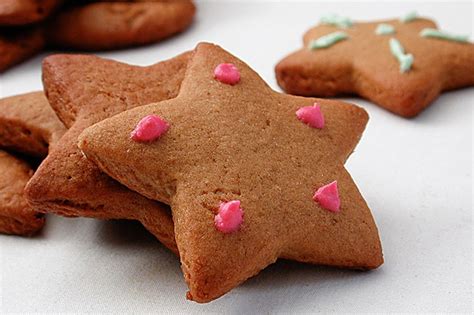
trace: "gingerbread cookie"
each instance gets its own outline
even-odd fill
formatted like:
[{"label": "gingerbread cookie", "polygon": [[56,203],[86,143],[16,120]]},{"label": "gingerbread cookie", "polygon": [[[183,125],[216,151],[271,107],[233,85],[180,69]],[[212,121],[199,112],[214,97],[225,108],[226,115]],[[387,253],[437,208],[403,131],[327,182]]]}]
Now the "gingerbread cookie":
[{"label": "gingerbread cookie", "polygon": [[[377,229],[367,205],[343,165],[359,140],[368,119],[367,113],[359,107],[338,101],[297,97],[277,93],[270,89],[258,75],[244,63],[219,47],[211,44],[199,44],[189,64],[178,96],[174,99],[129,110],[86,129],[79,138],[79,146],[87,157],[113,178],[145,196],[171,205],[176,239],[185,278],[189,287],[188,298],[198,302],[207,302],[219,297],[280,258],[292,259],[303,262],[359,269],[377,268],[383,261]],[[147,84],[150,88],[154,85],[151,79]]]},{"label": "gingerbread cookie", "polygon": [[177,253],[174,237],[172,218],[167,207],[155,201],[150,200],[124,187],[103,173],[92,163],[86,159],[77,148],[77,138],[86,127],[130,108],[174,97],[177,95],[184,73],[189,54],[184,54],[170,60],[147,67],[133,66],[92,56],[70,55],[55,55],[45,58],[43,65],[43,78],[45,90],[51,105],[61,119],[69,129],[43,162],[26,188],[27,196],[30,202],[36,209],[66,216],[80,216],[104,219],[132,219],[141,221],[145,227],[170,249]]},{"label": "gingerbread cookie", "polygon": [[44,224],[44,215],[36,212],[30,208],[23,194],[24,187],[32,175],[33,171],[26,162],[24,162],[0,149],[0,233],[20,235],[31,235],[40,230]]},{"label": "gingerbread cookie", "polygon": [[62,2],[62,0],[2,0],[0,3],[0,25],[23,25],[41,21],[50,15]]},{"label": "gingerbread cookie", "polygon": [[44,32],[41,28],[33,26],[33,27],[6,29],[0,29],[0,73],[17,64],[33,56],[41,51],[45,46]]},{"label": "gingerbread cookie", "polygon": [[99,2],[69,7],[61,12],[50,22],[47,33],[49,43],[57,47],[87,50],[100,50],[111,49],[148,44],[159,41],[185,29],[191,24],[195,13],[195,6],[191,0],[177,0],[173,1],[167,0],[149,0],[151,1],[113,2]]},{"label": "gingerbread cookie", "polygon": [[[9,97],[0,100],[0,148],[5,148],[37,157],[44,158],[48,151],[48,147],[54,144],[66,132],[64,127],[48,104],[43,92],[33,92],[27,94]],[[0,151],[0,233],[24,235],[31,235],[43,227],[45,219],[43,214],[35,211],[28,205],[24,193],[24,187],[34,172],[27,163],[1,150]]]},{"label": "gingerbread cookie", "polygon": [[42,158],[46,156],[48,152],[49,145],[57,142],[66,131],[64,126],[59,120],[54,112],[51,108],[43,92],[34,92],[0,99],[0,147]]},{"label": "gingerbread cookie", "polygon": [[278,83],[286,93],[308,96],[331,96],[354,93],[370,100],[384,108],[404,117],[411,117],[416,115],[433,102],[442,91],[474,85],[474,44],[467,42],[467,37],[451,35],[437,30],[433,21],[411,14],[399,20],[389,20],[366,23],[356,23],[347,18],[334,16],[323,19],[321,24],[309,30],[304,36],[304,48],[288,56],[277,65],[275,70]]}]

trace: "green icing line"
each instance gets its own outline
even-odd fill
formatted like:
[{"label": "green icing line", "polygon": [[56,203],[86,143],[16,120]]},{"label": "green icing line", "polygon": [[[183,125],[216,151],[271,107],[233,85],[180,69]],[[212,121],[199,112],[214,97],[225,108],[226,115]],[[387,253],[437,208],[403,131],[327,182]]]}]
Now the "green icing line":
[{"label": "green icing line", "polygon": [[327,48],[331,46],[340,41],[344,40],[348,38],[348,35],[344,32],[340,31],[336,31],[336,32],[331,33],[311,41],[309,44],[308,48],[312,50],[324,48]]},{"label": "green icing line", "polygon": [[436,29],[430,28],[425,28],[420,32],[420,36],[425,37],[430,37],[445,40],[460,42],[468,42],[468,36],[460,35],[455,35],[440,31]]},{"label": "green icing line", "polygon": [[396,57],[400,64],[400,72],[404,73],[410,70],[414,59],[412,54],[406,54],[403,47],[400,42],[396,39],[395,38],[391,38],[389,42],[390,48],[391,53]]},{"label": "green icing line", "polygon": [[381,23],[380,25],[379,23],[376,29],[375,32],[377,35],[386,35],[393,34],[395,33],[395,29],[392,25],[384,23]]},{"label": "green icing line", "polygon": [[410,22],[414,20],[418,17],[417,12],[413,11],[400,18],[400,20],[402,23],[406,23]]},{"label": "green icing line", "polygon": [[323,16],[320,20],[321,24],[326,24],[336,26],[342,28],[347,28],[352,27],[353,23],[351,19],[347,17],[337,16],[339,15],[331,14],[333,15]]}]

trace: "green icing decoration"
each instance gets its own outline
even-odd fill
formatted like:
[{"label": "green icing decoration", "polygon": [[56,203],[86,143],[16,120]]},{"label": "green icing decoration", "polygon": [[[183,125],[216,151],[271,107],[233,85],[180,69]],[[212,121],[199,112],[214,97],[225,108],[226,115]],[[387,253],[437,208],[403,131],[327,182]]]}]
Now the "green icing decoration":
[{"label": "green icing decoration", "polygon": [[352,27],[353,23],[350,18],[340,16],[333,14],[332,15],[324,16],[320,19],[321,24],[326,24],[336,26],[342,28],[347,28]]},{"label": "green icing decoration", "polygon": [[348,35],[344,32],[340,31],[336,31],[336,32],[331,33],[311,41],[309,44],[308,48],[312,50],[324,48],[327,48],[331,46],[340,41],[344,40],[348,38]]},{"label": "green icing decoration", "polygon": [[378,35],[385,35],[394,34],[395,32],[395,30],[394,26],[384,23],[380,23],[382,24],[378,24],[377,29],[376,27],[375,33]]},{"label": "green icing decoration", "polygon": [[425,28],[420,32],[420,36],[425,37],[430,37],[445,40],[460,42],[468,42],[468,36],[460,35],[455,35],[440,31],[436,29],[430,28]]},{"label": "green icing decoration", "polygon": [[391,53],[396,57],[400,64],[400,72],[404,73],[410,70],[414,59],[412,54],[406,54],[403,47],[400,42],[396,39],[395,38],[391,38],[389,42],[390,48]]},{"label": "green icing decoration", "polygon": [[413,11],[400,18],[400,20],[402,23],[406,23],[410,22],[414,20],[418,17],[417,12]]}]

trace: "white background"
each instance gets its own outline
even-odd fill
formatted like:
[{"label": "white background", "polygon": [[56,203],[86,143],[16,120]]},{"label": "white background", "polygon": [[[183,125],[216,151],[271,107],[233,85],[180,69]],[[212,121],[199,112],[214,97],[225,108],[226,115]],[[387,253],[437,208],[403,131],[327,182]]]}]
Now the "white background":
[{"label": "white background", "polygon": [[[398,117],[358,98],[347,99],[366,108],[371,117],[367,130],[347,166],[373,211],[380,233],[384,250],[385,264],[374,272],[354,272],[282,261],[270,267],[220,299],[204,306],[185,300],[186,287],[180,270],[179,261],[142,228],[140,224],[129,222],[103,222],[90,219],[68,219],[50,215],[44,231],[33,239],[0,236],[1,274],[1,312],[149,312],[172,313],[217,312],[246,314],[253,313],[356,312],[470,312],[472,308],[473,271],[472,240],[472,151],[474,88],[469,88],[444,94],[417,118],[409,120]],[[302,33],[316,23],[321,15],[332,12],[363,20],[397,17],[415,9],[422,15],[434,18],[447,31],[472,35],[473,7],[471,2],[417,3],[320,3],[232,2],[225,4],[221,2],[199,2],[199,9],[195,24],[188,32],[159,44],[148,47],[104,53],[99,55],[135,64],[147,65],[193,48],[200,41],[215,42],[242,58],[276,89],[273,67],[286,54],[300,47]],[[41,89],[40,64],[43,54],[0,76],[1,97]]]}]

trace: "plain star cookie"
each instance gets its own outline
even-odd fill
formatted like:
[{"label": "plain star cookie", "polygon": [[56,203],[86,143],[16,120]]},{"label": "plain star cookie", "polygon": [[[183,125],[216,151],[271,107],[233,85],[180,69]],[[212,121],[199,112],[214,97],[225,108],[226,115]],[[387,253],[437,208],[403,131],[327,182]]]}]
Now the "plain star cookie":
[{"label": "plain star cookie", "polygon": [[80,5],[76,5],[66,8],[51,20],[47,27],[48,43],[56,47],[87,50],[98,50],[113,49],[154,43],[184,30],[192,23],[195,12],[195,6],[191,0],[149,0],[147,1],[117,1],[113,2],[109,1],[91,3]]},{"label": "plain star cookie", "polygon": [[0,100],[0,147],[40,158],[46,157],[50,144],[56,143],[62,136],[66,130],[64,126],[59,120],[54,112],[51,108],[43,92],[32,92],[26,94],[8,97]]},{"label": "plain star cookie", "polygon": [[170,60],[146,67],[133,66],[93,56],[71,55],[54,55],[46,58],[43,63],[43,83],[49,102],[59,117],[69,129],[61,139],[56,147],[52,149],[27,186],[26,192],[29,202],[38,210],[66,216],[78,216],[105,219],[129,219],[138,220],[165,245],[177,254],[172,219],[167,206],[144,197],[126,188],[102,172],[91,162],[84,157],[77,147],[77,137],[87,127],[130,108],[175,97],[178,93],[185,69],[189,54],[184,54]]},{"label": "plain star cookie", "polygon": [[[50,107],[42,91],[9,97],[0,100],[0,148],[18,152],[31,156],[39,158],[45,158],[49,148],[53,146],[65,132],[65,128]],[[0,233],[23,235],[32,235],[43,227],[45,220],[43,214],[33,210],[28,204],[24,194],[24,188],[33,173],[31,166],[18,158],[0,149]]]},{"label": "plain star cookie", "polygon": [[381,247],[376,226],[366,203],[343,165],[360,138],[368,119],[367,113],[357,106],[337,101],[297,97],[278,93],[270,89],[258,75],[244,63],[219,47],[211,44],[199,44],[189,64],[178,96],[174,99],[136,108],[107,119],[85,130],[79,138],[79,145],[86,156],[108,174],[131,189],[149,198],[170,204],[175,228],[175,235],[184,275],[189,288],[188,298],[198,302],[208,302],[224,294],[278,259],[282,258],[317,264],[360,269],[376,268],[383,263]]},{"label": "plain star cookie", "polygon": [[321,24],[309,30],[304,36],[304,48],[283,59],[275,68],[278,83],[284,91],[291,94],[309,96],[332,96],[344,94],[357,94],[399,115],[406,117],[415,116],[435,100],[442,91],[474,85],[474,45],[468,42],[466,37],[453,35],[438,30],[433,21],[411,14],[399,20],[389,20],[367,23],[356,23],[347,18],[333,16],[322,19]]},{"label": "plain star cookie", "polygon": [[24,197],[23,191],[26,184],[32,175],[33,171],[28,164],[0,149],[0,233],[6,234],[23,235],[32,235],[41,229],[45,223],[44,215],[32,210]]}]

